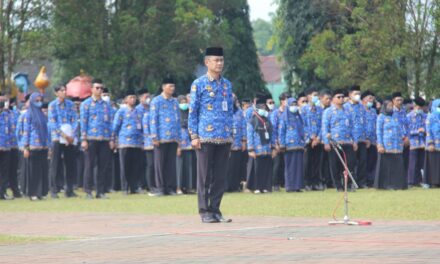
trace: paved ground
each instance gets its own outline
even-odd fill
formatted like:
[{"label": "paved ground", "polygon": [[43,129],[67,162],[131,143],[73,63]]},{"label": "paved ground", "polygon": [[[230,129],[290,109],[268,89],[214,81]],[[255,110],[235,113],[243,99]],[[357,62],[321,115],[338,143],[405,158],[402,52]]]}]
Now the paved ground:
[{"label": "paved ground", "polygon": [[376,221],[370,226],[329,226],[326,219],[285,218],[275,217],[235,217],[231,224],[201,224],[197,216],[157,216],[110,214],[70,213],[2,213],[0,220],[0,234],[44,236],[67,236],[75,239],[63,241],[0,246],[0,263],[220,263],[286,263],[290,262],[311,263],[440,263],[440,222],[410,221]]}]

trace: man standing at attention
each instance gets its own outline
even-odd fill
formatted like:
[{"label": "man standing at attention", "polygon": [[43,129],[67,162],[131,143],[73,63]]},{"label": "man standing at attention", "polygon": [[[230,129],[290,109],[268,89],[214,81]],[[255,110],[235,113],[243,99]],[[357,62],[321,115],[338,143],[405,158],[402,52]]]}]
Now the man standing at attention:
[{"label": "man standing at attention", "polygon": [[223,49],[218,47],[211,47],[206,49],[205,56],[205,62],[208,72],[204,75],[194,81],[191,87],[191,97],[189,110],[188,127],[192,142],[192,146],[196,149],[197,161],[197,179],[198,207],[202,222],[206,223],[229,222],[233,220],[223,218],[220,208],[221,201],[225,188],[227,167],[232,139],[233,109],[233,100],[231,83],[221,75],[224,66]]}]

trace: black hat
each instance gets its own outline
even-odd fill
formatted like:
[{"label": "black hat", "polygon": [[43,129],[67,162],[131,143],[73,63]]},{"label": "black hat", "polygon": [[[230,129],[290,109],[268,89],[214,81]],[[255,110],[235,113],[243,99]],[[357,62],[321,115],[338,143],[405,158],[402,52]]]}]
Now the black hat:
[{"label": "black hat", "polygon": [[426,101],[424,99],[420,97],[416,97],[414,100],[414,103],[418,106],[422,107],[426,105]]},{"label": "black hat", "polygon": [[104,87],[102,91],[102,93],[109,93],[109,89],[106,87]]},{"label": "black hat", "polygon": [[360,86],[358,85],[353,85],[349,88],[349,92],[358,91],[360,91]]},{"label": "black hat", "polygon": [[140,95],[144,94],[149,93],[148,89],[142,88],[143,89],[139,89],[137,92],[138,95]]},{"label": "black hat", "polygon": [[403,104],[412,104],[413,102],[414,101],[408,98],[405,98],[403,102]]},{"label": "black hat", "polygon": [[335,89],[332,94],[332,98],[333,97],[339,94],[344,94],[342,95],[346,96],[346,91],[343,89]]},{"label": "black hat", "polygon": [[175,82],[173,78],[168,76],[168,77],[163,78],[162,82],[163,86],[165,84],[175,84]]},{"label": "black hat", "polygon": [[402,97],[402,96],[401,92],[394,92],[391,97],[393,98],[391,99],[393,99],[397,97]]},{"label": "black hat", "polygon": [[362,99],[363,99],[368,96],[374,96],[374,93],[368,90],[363,92],[362,91],[361,98]]},{"label": "black hat", "polygon": [[298,98],[303,97],[304,97],[306,96],[305,92],[301,92],[298,94]]},{"label": "black hat", "polygon": [[267,96],[267,95],[263,93],[260,93],[256,94],[256,105],[261,104],[266,104]]},{"label": "black hat", "polygon": [[70,99],[74,102],[77,102],[82,100],[78,97],[73,97]]},{"label": "black hat", "polygon": [[205,56],[223,56],[223,48],[219,47],[208,47],[205,52]]}]

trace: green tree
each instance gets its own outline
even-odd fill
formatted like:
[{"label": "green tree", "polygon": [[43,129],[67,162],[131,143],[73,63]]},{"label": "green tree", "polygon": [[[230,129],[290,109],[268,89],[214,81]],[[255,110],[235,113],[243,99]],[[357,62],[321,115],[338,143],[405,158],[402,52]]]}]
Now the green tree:
[{"label": "green tree", "polygon": [[264,20],[262,19],[258,19],[254,21],[252,21],[253,35],[257,49],[258,54],[265,56],[270,55],[274,55],[275,53],[275,48],[273,44],[272,46],[271,40],[273,37],[274,32],[272,23]]}]

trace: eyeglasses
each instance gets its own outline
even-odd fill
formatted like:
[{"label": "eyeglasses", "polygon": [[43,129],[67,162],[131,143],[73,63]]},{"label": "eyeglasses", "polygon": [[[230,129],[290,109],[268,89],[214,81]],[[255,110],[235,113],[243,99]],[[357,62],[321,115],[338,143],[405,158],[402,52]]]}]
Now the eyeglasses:
[{"label": "eyeglasses", "polygon": [[342,96],[335,96],[335,98],[340,99],[345,97],[341,95]]}]

